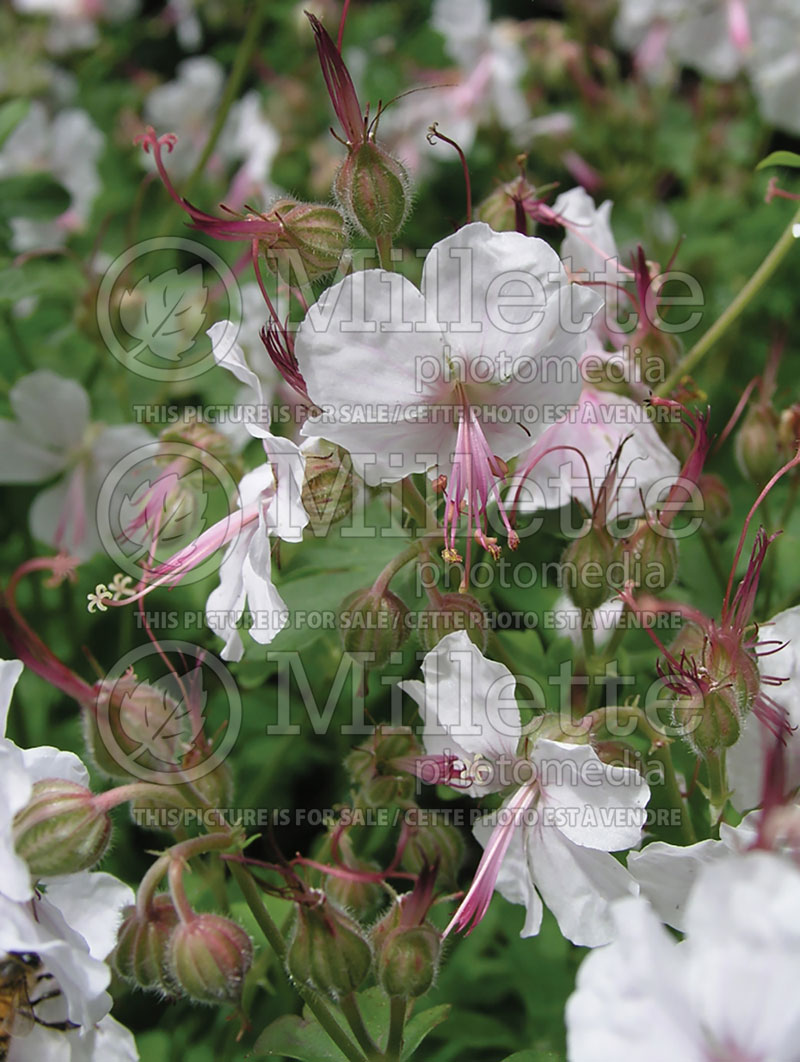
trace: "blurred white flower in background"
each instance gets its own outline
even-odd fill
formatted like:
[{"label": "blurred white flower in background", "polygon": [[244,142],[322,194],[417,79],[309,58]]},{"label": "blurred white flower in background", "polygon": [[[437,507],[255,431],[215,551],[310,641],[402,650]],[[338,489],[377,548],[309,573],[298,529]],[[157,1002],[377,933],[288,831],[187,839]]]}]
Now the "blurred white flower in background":
[{"label": "blurred white flower in background", "polygon": [[117,462],[132,451],[153,441],[147,429],[135,424],[110,427],[90,421],[90,399],[84,388],[78,383],[47,370],[39,370],[20,379],[11,389],[9,397],[15,420],[0,419],[0,483],[43,483],[59,476],[57,482],[37,495],[29,511],[31,535],[50,546],[66,551],[84,561],[102,550],[97,524],[96,507],[103,481]]},{"label": "blurred white flower in background", "polygon": [[97,165],[106,140],[86,112],[75,108],[66,109],[51,118],[44,104],[35,100],[26,115],[10,135],[0,151],[0,178],[48,173],[67,190],[71,198],[69,209],[52,221],[25,217],[11,218],[12,249],[19,253],[40,249],[51,249],[63,246],[70,232],[84,229],[90,217],[92,205],[101,188]]}]

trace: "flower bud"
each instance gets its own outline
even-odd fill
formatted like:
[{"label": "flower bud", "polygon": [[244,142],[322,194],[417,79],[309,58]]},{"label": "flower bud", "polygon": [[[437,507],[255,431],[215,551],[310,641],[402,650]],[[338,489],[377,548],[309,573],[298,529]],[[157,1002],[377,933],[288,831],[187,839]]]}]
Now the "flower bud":
[{"label": "flower bud", "polygon": [[420,613],[417,619],[417,626],[420,645],[425,652],[429,652],[447,635],[460,630],[466,631],[469,638],[482,652],[486,651],[488,640],[488,619],[480,602],[469,594],[449,593],[441,596],[437,603]]},{"label": "flower bud", "polygon": [[779,466],[781,461],[777,416],[772,408],[763,402],[751,407],[744,419],[735,439],[735,456],[742,474],[756,486],[763,487]]},{"label": "flower bud", "polygon": [[397,766],[398,762],[405,763],[422,754],[422,750],[410,730],[404,728],[395,732],[383,727],[377,729],[365,744],[352,750],[345,759],[344,764],[358,790],[358,798],[367,807],[411,807],[414,803],[415,778],[404,769]]},{"label": "flower bud", "polygon": [[154,991],[166,996],[174,995],[174,986],[169,973],[168,958],[171,935],[178,922],[178,915],[169,894],[161,894],[154,897],[144,918],[140,918],[136,905],[125,908],[113,957],[113,965],[120,976],[131,983],[147,991]]},{"label": "flower bud", "polygon": [[717,530],[727,519],[731,512],[731,503],[729,491],[720,477],[710,473],[703,473],[698,480],[697,485],[703,500],[703,522],[705,527],[712,531]]},{"label": "flower bud", "polygon": [[536,194],[535,190],[525,177],[517,177],[496,187],[479,205],[476,210],[477,219],[488,224],[496,231],[527,231],[527,218],[521,204],[527,198],[533,198]]},{"label": "flower bud", "polygon": [[[181,760],[184,725],[188,724],[188,718],[178,710],[178,703],[163,690],[138,680],[135,676],[126,674],[115,681],[101,681],[95,685],[96,699],[94,711],[84,712],[84,736],[93,761],[99,770],[107,776],[125,781],[140,780],[140,775],[126,769],[126,759],[151,770],[165,770],[178,764]],[[154,722],[170,719],[174,725],[162,726]]]},{"label": "flower bud", "polygon": [[669,587],[676,577],[678,565],[678,552],[677,541],[668,529],[658,524],[652,526],[645,520],[640,520],[636,529],[630,537],[618,540],[614,552],[614,562],[610,570],[614,588],[620,589],[630,581],[635,588],[643,588],[654,594],[661,593]]},{"label": "flower bud", "polygon": [[297,280],[300,262],[309,280],[314,280],[336,269],[347,241],[344,217],[335,207],[318,204],[311,204],[285,199],[274,204],[270,211],[270,217],[277,218],[283,225],[281,236],[270,242],[266,252],[267,261],[288,283]]},{"label": "flower bud", "polygon": [[342,520],[351,513],[354,501],[354,475],[349,455],[339,447],[320,440],[316,452],[306,451],[305,473],[302,491],[302,503],[309,516],[310,525],[315,534],[326,534],[328,528]]},{"label": "flower bud", "polygon": [[372,238],[394,237],[402,227],[410,207],[409,178],[404,166],[373,139],[366,139],[352,146],[335,179],[334,192],[343,212],[361,234]]},{"label": "flower bud", "polygon": [[690,747],[701,756],[718,753],[736,743],[740,735],[742,719],[740,705],[736,694],[729,684],[706,687],[705,683],[699,682],[694,687],[690,685],[685,692],[674,694],[672,698],[672,711],[673,721]]},{"label": "flower bud", "polygon": [[609,592],[607,573],[612,557],[612,545],[607,533],[602,529],[591,527],[588,533],[570,542],[562,557],[562,582],[574,604],[585,610],[595,610],[609,598]]},{"label": "flower bud", "polygon": [[216,914],[200,914],[187,921],[179,923],[174,930],[169,945],[169,974],[175,985],[191,998],[197,1001],[212,1004],[237,1003],[241,996],[244,979],[252,963],[253,947],[250,937],[239,925],[227,918]]},{"label": "flower bud", "polygon": [[293,934],[287,953],[287,969],[293,980],[335,1000],[356,991],[368,975],[372,961],[371,949],[357,923],[332,904],[322,892],[314,889],[309,895],[314,898],[312,903],[299,903]]},{"label": "flower bud", "polygon": [[779,420],[778,433],[780,445],[786,454],[790,457],[794,455],[800,447],[800,403],[794,403],[792,406],[782,411]]},{"label": "flower bud", "polygon": [[340,626],[343,646],[346,652],[353,654],[367,654],[367,665],[379,667],[388,662],[391,654],[403,645],[409,634],[408,609],[398,597],[387,589],[377,594],[373,588],[354,592],[344,601],[340,615]]},{"label": "flower bud", "polygon": [[420,874],[425,867],[437,867],[439,876],[446,884],[446,888],[455,888],[464,853],[464,842],[458,829],[450,823],[434,820],[424,826],[418,826],[411,830],[402,855],[401,864],[402,868],[414,874]]},{"label": "flower bud", "polygon": [[59,778],[52,778],[34,782],[31,798],[26,806],[15,816],[13,824],[14,845],[17,852],[27,863],[34,878],[74,873],[91,868],[102,858],[110,841],[112,825],[108,814],[96,808],[92,792],[80,784]]},{"label": "flower bud", "polygon": [[422,925],[409,927],[399,926],[388,933],[382,943],[378,956],[377,964],[378,980],[388,996],[413,999],[425,994],[432,985],[437,974],[441,948],[441,939],[439,934],[429,922]]}]

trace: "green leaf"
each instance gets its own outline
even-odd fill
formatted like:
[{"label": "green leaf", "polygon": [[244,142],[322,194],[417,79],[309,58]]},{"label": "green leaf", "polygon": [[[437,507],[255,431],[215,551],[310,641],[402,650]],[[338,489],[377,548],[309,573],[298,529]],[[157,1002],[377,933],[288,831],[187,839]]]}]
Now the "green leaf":
[{"label": "green leaf", "polygon": [[540,1053],[530,1049],[517,1052],[507,1057],[501,1062],[544,1062],[545,1059],[554,1059],[557,1057],[551,1052]]},{"label": "green leaf", "polygon": [[303,1062],[347,1062],[346,1057],[332,1042],[319,1024],[314,1019],[306,1020],[297,1015],[285,1015],[269,1025],[258,1038],[252,1052],[253,1057],[285,1057]]},{"label": "green leaf", "polygon": [[69,208],[71,200],[65,188],[51,177],[45,174],[34,174],[0,179],[0,216],[5,218],[22,217],[40,220],[54,219]]},{"label": "green leaf", "polygon": [[0,148],[16,127],[26,115],[29,109],[30,101],[25,99],[16,99],[3,104],[0,108]]},{"label": "green leaf", "polygon": [[452,1007],[448,1004],[441,1004],[427,1009],[415,1015],[407,1022],[404,1032],[402,1058],[403,1062],[413,1058],[414,1053],[421,1042],[435,1027],[446,1020]]},{"label": "green leaf", "polygon": [[53,260],[43,258],[31,260],[18,267],[0,268],[0,303],[12,303],[27,297],[44,295],[74,299],[79,297],[86,284],[86,279],[74,262],[61,258]]},{"label": "green leaf", "polygon": [[765,158],[760,161],[756,167],[756,171],[773,166],[784,166],[797,169],[800,168],[800,154],[785,150],[779,150],[771,153]]}]

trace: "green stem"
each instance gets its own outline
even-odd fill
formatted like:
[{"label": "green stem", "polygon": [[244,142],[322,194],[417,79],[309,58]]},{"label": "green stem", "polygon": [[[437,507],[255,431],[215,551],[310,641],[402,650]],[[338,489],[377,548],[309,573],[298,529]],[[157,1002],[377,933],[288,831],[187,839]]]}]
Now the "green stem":
[{"label": "green stem", "polygon": [[[232,873],[247,904],[267,941],[283,966],[286,956],[286,944],[282,935],[263,902],[260,892],[252,876],[244,866],[231,860],[229,864]],[[339,1024],[326,1003],[303,985],[295,984],[297,991],[328,1036],[350,1062],[365,1062],[363,1055]]]},{"label": "green stem", "polygon": [[716,832],[719,822],[722,817],[729,795],[727,780],[725,760],[725,749],[716,755],[709,754],[705,758],[708,780],[708,796],[710,807],[712,830]]},{"label": "green stem", "polygon": [[215,148],[231,108],[239,93],[246,73],[260,38],[261,27],[267,6],[265,0],[255,0],[247,27],[236,54],[208,139],[198,160],[188,179],[182,192],[185,198],[189,199],[194,186],[201,175]]},{"label": "green stem", "polygon": [[602,683],[597,681],[604,662],[597,654],[594,636],[593,621],[593,612],[588,609],[581,609],[581,632],[585,663],[585,668],[588,682],[584,714],[591,712],[599,706],[603,691]]},{"label": "green stem", "polygon": [[387,1062],[400,1062],[407,1008],[407,1001],[401,997],[392,997],[390,1007],[390,1025],[385,1058]]},{"label": "green stem", "polygon": [[384,270],[392,272],[394,268],[394,264],[391,257],[392,244],[392,240],[391,236],[376,237],[376,245],[380,267]]},{"label": "green stem", "polygon": [[656,390],[656,394],[663,396],[668,395],[680,382],[682,378],[692,372],[718,340],[736,320],[772,275],[786,256],[796,239],[793,230],[795,225],[800,224],[800,208],[791,219],[779,238],[756,271],[721,315],[685,355],[664,382]]},{"label": "green stem", "polygon": [[419,538],[389,562],[379,574],[373,585],[373,590],[380,595],[385,591],[396,574],[407,564],[428,547],[424,538]]},{"label": "green stem", "polygon": [[368,1060],[376,1060],[383,1057],[379,1049],[372,1039],[364,1023],[355,995],[351,993],[342,997],[340,1001],[340,1008],[351,1028],[359,1045],[365,1054]]}]

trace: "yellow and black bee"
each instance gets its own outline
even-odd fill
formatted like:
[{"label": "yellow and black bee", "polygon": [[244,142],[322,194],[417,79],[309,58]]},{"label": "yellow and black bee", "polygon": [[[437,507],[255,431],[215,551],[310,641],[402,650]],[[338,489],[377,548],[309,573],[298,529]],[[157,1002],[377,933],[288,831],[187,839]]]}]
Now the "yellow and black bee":
[{"label": "yellow and black bee", "polygon": [[47,982],[52,982],[52,975],[45,972],[40,957],[34,953],[13,953],[0,956],[0,1062],[7,1060],[12,1038],[26,1036],[36,1024],[49,1028],[64,1030],[78,1027],[69,1021],[49,1022],[39,1018],[33,1009],[44,1000],[60,996],[60,991],[49,986]]}]

